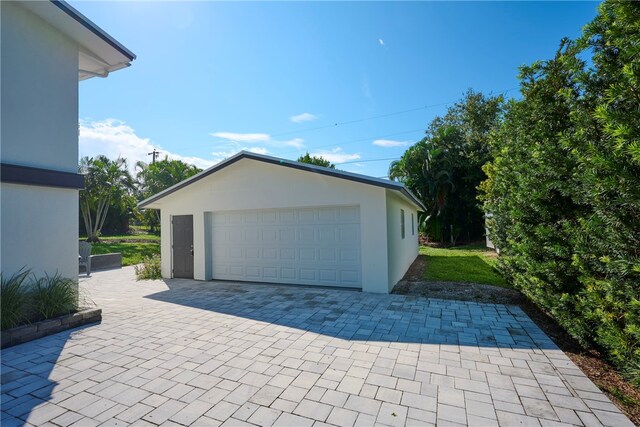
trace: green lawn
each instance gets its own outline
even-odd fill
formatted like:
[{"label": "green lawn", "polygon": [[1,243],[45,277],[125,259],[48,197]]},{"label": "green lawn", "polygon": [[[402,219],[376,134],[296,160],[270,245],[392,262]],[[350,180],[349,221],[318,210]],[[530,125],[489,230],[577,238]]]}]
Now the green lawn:
[{"label": "green lawn", "polygon": [[124,235],[120,235],[100,236],[100,241],[126,240],[142,240],[155,241],[160,242],[160,236],[153,234],[126,234]]},{"label": "green lawn", "polygon": [[425,280],[460,282],[468,282],[506,287],[510,287],[494,268],[497,262],[496,253],[482,245],[468,245],[451,248],[442,248],[420,247],[420,253],[427,256],[425,275]]},{"label": "green lawn", "polygon": [[[129,240],[147,240],[151,242],[155,241],[160,242],[160,236],[155,234],[122,234],[120,235],[113,235],[103,236],[105,235],[100,236],[100,241]],[[79,239],[82,240],[86,240],[86,236],[80,236]]]},{"label": "green lawn", "polygon": [[[149,257],[155,254],[160,254],[160,246],[159,242],[141,243],[133,243],[129,242],[123,243],[111,243],[105,242],[103,243],[96,243],[92,244],[92,254],[121,253],[123,266],[138,264],[142,262],[144,258]],[[106,241],[108,239],[101,239]]]}]

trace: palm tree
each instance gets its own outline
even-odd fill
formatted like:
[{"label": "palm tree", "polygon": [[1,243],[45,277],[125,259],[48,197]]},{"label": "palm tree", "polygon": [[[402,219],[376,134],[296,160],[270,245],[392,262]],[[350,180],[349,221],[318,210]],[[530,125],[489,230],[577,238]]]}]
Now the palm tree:
[{"label": "palm tree", "polygon": [[451,162],[448,158],[446,150],[435,147],[425,138],[407,150],[400,160],[391,163],[389,173],[390,178],[401,182],[423,202],[427,207],[431,207],[428,213],[427,219],[440,214],[443,210],[446,204],[448,194],[455,190],[452,178]]},{"label": "palm tree", "polygon": [[98,242],[101,231],[107,216],[112,199],[119,193],[125,193],[133,191],[133,180],[126,166],[126,159],[122,158],[111,160],[102,154],[94,158],[85,157],[81,159],[79,170],[85,177],[85,188],[80,193],[80,208],[86,231],[88,242]]}]

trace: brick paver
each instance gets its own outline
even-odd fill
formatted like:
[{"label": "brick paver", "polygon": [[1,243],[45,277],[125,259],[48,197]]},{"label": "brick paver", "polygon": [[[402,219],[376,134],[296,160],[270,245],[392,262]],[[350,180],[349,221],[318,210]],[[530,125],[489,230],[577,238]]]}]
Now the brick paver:
[{"label": "brick paver", "polygon": [[340,426],[464,424],[475,425],[579,425],[632,426],[630,422],[518,307],[365,293],[344,290],[181,280],[135,282],[132,267],[116,271],[96,273],[80,282],[84,297],[103,308],[103,323],[65,332],[2,351],[2,425],[226,425],[336,425]]}]

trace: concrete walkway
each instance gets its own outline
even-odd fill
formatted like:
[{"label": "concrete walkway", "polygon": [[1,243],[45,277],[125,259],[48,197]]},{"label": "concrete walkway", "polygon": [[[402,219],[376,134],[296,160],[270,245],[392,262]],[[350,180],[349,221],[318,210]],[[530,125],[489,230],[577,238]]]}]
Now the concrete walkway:
[{"label": "concrete walkway", "polygon": [[176,280],[135,282],[132,267],[96,274],[80,281],[84,296],[103,308],[103,323],[51,336],[2,351],[2,426],[30,425],[193,425],[366,426],[375,425],[582,425],[631,426],[630,422],[518,307],[386,295],[375,295],[343,290]]}]

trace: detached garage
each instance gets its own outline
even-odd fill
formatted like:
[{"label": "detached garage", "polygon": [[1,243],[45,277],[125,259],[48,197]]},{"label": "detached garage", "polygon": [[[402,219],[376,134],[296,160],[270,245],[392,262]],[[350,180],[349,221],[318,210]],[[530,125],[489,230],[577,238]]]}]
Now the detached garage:
[{"label": "detached garage", "polygon": [[418,235],[417,212],[425,210],[421,203],[399,183],[263,155],[242,152],[140,203],[140,208],[161,209],[161,235],[162,275],[168,278],[193,278],[201,280],[225,280],[357,288],[369,292],[388,293],[407,270],[418,254]]}]

